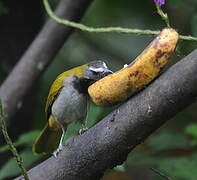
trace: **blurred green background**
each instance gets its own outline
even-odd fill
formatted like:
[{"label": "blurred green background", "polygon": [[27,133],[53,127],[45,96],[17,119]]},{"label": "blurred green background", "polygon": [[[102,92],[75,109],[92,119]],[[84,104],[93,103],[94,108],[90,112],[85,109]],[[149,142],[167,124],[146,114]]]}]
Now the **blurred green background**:
[{"label": "blurred green background", "polygon": [[[46,121],[44,111],[45,101],[51,84],[57,75],[68,69],[85,63],[94,60],[100,59],[105,61],[111,69],[115,71],[123,67],[124,64],[129,63],[146,47],[153,38],[152,36],[129,35],[112,33],[106,34],[93,34],[75,31],[64,45],[46,71],[31,89],[27,95],[21,109],[14,117],[9,126],[9,133],[24,160],[25,166],[28,169],[34,166],[48,157],[46,156],[36,156],[32,154],[31,149],[32,144],[36,136]],[[124,179],[137,180],[156,180],[165,179],[149,169],[154,167],[174,180],[197,180],[197,104],[195,103],[180,113],[161,128],[150,137],[141,145],[131,152],[126,162],[122,166],[118,166],[113,170],[108,171],[103,179],[115,179],[120,180]],[[5,78],[20,58],[41,28],[46,18],[46,15],[41,0],[28,1],[22,0],[18,1],[6,0],[0,0],[0,82],[2,83]],[[95,27],[106,26],[120,26],[130,28],[161,30],[165,25],[157,13],[153,0],[95,0],[88,10],[81,23]],[[181,34],[188,35],[197,36],[197,0],[165,0],[168,2],[163,7],[164,11],[168,13],[172,27],[178,30]],[[9,179],[21,174],[17,166],[3,139],[2,134],[0,134],[0,179]],[[180,41],[175,54],[172,59],[170,65],[176,62],[188,54],[197,47],[197,42],[185,41]],[[91,105],[88,118],[88,126],[91,127],[114,108],[99,108],[92,104]],[[78,124],[71,124],[66,134],[65,140],[69,137],[77,134],[81,126]],[[53,0],[52,2],[54,6],[59,1]]]}]

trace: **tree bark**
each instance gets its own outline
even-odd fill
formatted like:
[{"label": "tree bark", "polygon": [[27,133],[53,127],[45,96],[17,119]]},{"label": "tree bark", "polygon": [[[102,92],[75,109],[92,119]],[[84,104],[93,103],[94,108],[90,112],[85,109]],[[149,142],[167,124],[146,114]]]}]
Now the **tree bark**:
[{"label": "tree bark", "polygon": [[[105,170],[113,167],[122,163],[126,160],[128,153],[135,147],[142,142],[152,133],[164,123],[187,106],[195,101],[197,97],[197,49],[186,57],[170,68],[146,88],[142,91],[126,102],[93,127],[87,131],[82,135],[74,137],[69,139],[66,145],[60,153],[57,158],[51,157],[27,172],[31,180],[43,180],[45,179],[52,180],[56,179],[61,180],[96,180],[101,177]],[[20,179],[20,177],[15,179]]]},{"label": "tree bark", "polygon": [[[4,82],[0,88],[0,97],[4,105],[6,114],[8,115],[8,118],[14,115],[15,112],[22,106],[23,102],[23,98],[28,91],[36,81],[41,74],[52,60],[65,41],[69,36],[71,32],[72,28],[62,25],[58,24],[52,20],[49,19],[45,24],[40,32],[17,64]],[[61,0],[55,12],[59,17],[68,19],[74,21],[79,21],[83,15],[85,11],[92,1],[93,0]]]}]

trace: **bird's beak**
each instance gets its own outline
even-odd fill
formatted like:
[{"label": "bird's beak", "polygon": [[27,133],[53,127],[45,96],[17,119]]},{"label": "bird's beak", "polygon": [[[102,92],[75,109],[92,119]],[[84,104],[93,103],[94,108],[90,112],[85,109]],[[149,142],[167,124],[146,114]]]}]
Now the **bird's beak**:
[{"label": "bird's beak", "polygon": [[105,70],[102,74],[102,78],[109,75],[113,73],[111,70],[107,69],[105,69]]}]

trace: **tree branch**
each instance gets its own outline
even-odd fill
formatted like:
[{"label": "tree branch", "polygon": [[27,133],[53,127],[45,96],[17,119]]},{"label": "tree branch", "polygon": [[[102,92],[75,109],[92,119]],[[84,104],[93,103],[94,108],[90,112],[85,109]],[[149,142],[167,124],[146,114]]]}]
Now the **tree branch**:
[{"label": "tree branch", "polygon": [[[61,25],[49,19],[45,24],[40,32],[25,53],[4,82],[0,88],[0,98],[2,99],[5,109],[5,111],[9,118],[16,112],[17,108],[20,108],[22,104],[23,98],[32,85],[36,82],[37,79],[46,68],[52,60],[60,48],[61,48],[65,41],[69,36],[71,32],[72,28]],[[61,0],[55,12],[57,16],[75,21],[79,21],[83,15],[85,11],[92,1],[93,0]]]},{"label": "tree branch", "polygon": [[197,50],[196,50],[179,62],[171,67],[168,71],[164,73],[145,89],[132,98],[127,102],[122,105],[97,124],[82,135],[74,137],[69,139],[65,147],[58,156],[57,158],[51,157],[27,172],[31,180],[41,180],[46,179],[51,180],[55,179],[78,180],[96,180],[100,178],[105,170],[113,167],[124,162],[125,161],[129,152],[136,146],[141,143],[154,131],[158,128],[170,118],[197,99]]}]

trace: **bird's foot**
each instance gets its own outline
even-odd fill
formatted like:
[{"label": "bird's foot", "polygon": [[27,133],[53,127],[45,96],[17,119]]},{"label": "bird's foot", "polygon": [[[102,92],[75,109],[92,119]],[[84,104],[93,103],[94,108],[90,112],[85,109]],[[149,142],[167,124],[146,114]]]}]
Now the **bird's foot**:
[{"label": "bird's foot", "polygon": [[79,135],[81,135],[89,129],[86,127],[84,127],[79,130]]},{"label": "bird's foot", "polygon": [[64,147],[60,144],[56,151],[53,152],[53,155],[56,159],[58,155],[62,150],[63,148]]}]

